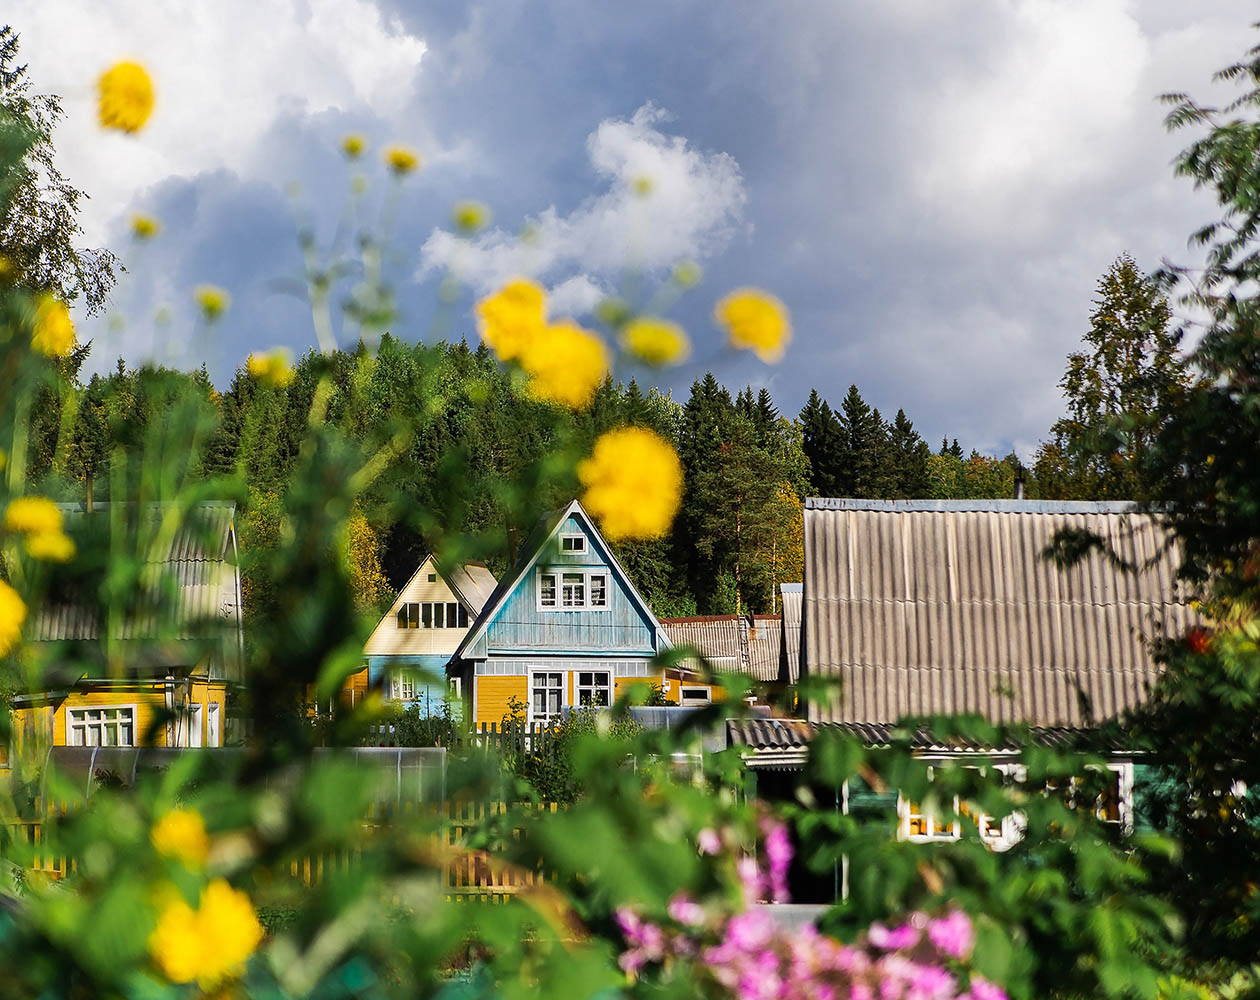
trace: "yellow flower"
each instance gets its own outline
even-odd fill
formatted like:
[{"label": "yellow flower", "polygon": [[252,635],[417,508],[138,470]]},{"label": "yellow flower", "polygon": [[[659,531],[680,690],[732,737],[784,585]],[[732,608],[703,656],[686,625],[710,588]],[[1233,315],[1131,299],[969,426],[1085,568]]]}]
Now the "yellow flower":
[{"label": "yellow flower", "polygon": [[161,910],[157,923],[148,940],[148,948],[156,963],[169,980],[175,983],[197,982],[203,990],[212,989],[224,979],[239,973],[262,939],[263,931],[248,895],[232,888],[224,879],[215,879],[202,890],[198,908],[194,910],[179,896],[173,895]]},{"label": "yellow flower", "polygon": [[668,532],[680,506],[683,486],[683,469],[678,457],[668,442],[649,430],[631,426],[609,431],[596,440],[591,456],[578,464],[577,475],[586,489],[581,502],[588,512],[599,520],[603,533],[611,540],[647,539],[660,538]]},{"label": "yellow flower", "polygon": [[654,188],[654,181],[649,175],[640,175],[634,179],[632,186],[635,194],[645,197],[651,194]]},{"label": "yellow flower", "polygon": [[776,362],[782,357],[791,335],[788,313],[782,302],[768,293],[752,288],[741,288],[729,294],[716,304],[714,316],[719,325],[726,329],[730,344],[736,348],[753,350],[764,362]]},{"label": "yellow flower", "polygon": [[416,170],[421,164],[420,156],[406,146],[396,145],[386,149],[384,155],[385,162],[391,171],[397,176],[403,176]]},{"label": "yellow flower", "polygon": [[530,375],[527,391],[533,398],[574,409],[582,409],[590,403],[596,390],[609,374],[609,358],[607,350],[599,338],[571,321],[567,320],[541,328],[526,343],[519,360],[522,368]]},{"label": "yellow flower", "polygon": [[213,322],[229,307],[231,300],[229,293],[218,286],[204,284],[196,287],[194,291],[194,298],[208,322]]},{"label": "yellow flower", "polygon": [[27,612],[26,606],[17,591],[0,579],[0,657],[7,655],[18,643]]},{"label": "yellow flower", "polygon": [[251,376],[268,385],[278,388],[288,387],[294,377],[291,352],[283,348],[276,348],[269,352],[250,354],[247,361],[247,371]]},{"label": "yellow flower", "polygon": [[152,112],[154,101],[152,82],[146,70],[136,62],[119,62],[101,76],[98,82],[99,100],[99,120],[102,127],[116,129],[129,133],[134,133],[143,127]]},{"label": "yellow flower", "polygon": [[151,216],[138,214],[132,218],[132,233],[137,239],[146,240],[156,236],[161,228],[159,222]]},{"label": "yellow flower", "polygon": [[209,841],[201,815],[193,810],[177,808],[164,814],[151,830],[151,842],[159,854],[176,859],[189,868],[198,868],[204,864],[209,852]]},{"label": "yellow flower", "polygon": [[462,231],[470,233],[475,232],[485,227],[490,222],[490,211],[486,205],[477,201],[463,201],[456,204],[452,213],[452,220],[455,226]]},{"label": "yellow flower", "polygon": [[690,260],[681,260],[674,266],[672,274],[673,281],[682,288],[689,288],[698,284],[702,277],[702,272],[698,264]]},{"label": "yellow flower", "polygon": [[351,134],[344,137],[341,144],[341,148],[344,154],[350,159],[356,159],[363,153],[366,148],[366,139],[360,134]]},{"label": "yellow flower", "polygon": [[32,337],[32,347],[37,351],[49,357],[65,356],[73,349],[75,338],[75,330],[66,304],[50,294],[46,294],[41,299],[36,311],[34,331]]},{"label": "yellow flower", "polygon": [[32,558],[55,562],[69,562],[75,553],[74,543],[64,532],[64,519],[61,510],[51,501],[42,497],[18,497],[10,502],[5,512],[3,526],[6,531],[24,536],[25,549]]},{"label": "yellow flower", "polygon": [[519,357],[525,346],[545,325],[545,295],[542,288],[528,279],[518,278],[508,283],[498,292],[479,301],[475,308],[481,337],[496,353],[501,360],[510,361]]},{"label": "yellow flower", "polygon": [[629,353],[652,365],[672,364],[683,360],[690,354],[690,344],[684,331],[678,325],[668,321],[651,317],[642,317],[633,320],[627,325],[622,335],[623,344]]}]

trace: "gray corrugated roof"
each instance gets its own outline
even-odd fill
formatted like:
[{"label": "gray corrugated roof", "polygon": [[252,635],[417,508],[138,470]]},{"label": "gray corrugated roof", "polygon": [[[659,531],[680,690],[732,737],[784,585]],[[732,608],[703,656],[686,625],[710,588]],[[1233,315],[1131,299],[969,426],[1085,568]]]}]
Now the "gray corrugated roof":
[{"label": "gray corrugated roof", "polygon": [[781,584],[783,648],[789,683],[796,684],[799,678],[801,645],[800,641],[802,604],[802,584]]},{"label": "gray corrugated roof", "polygon": [[479,614],[494,591],[497,584],[496,578],[483,563],[470,562],[456,567],[451,572],[451,583],[462,597],[468,601],[474,618]]},{"label": "gray corrugated roof", "polygon": [[943,500],[929,499],[883,500],[877,499],[808,497],[804,505],[806,509],[841,511],[874,511],[894,513],[919,512],[954,513],[972,512],[983,513],[1073,514],[1123,514],[1139,512],[1139,506],[1131,501],[1083,501],[984,499]]},{"label": "gray corrugated roof", "polygon": [[[853,736],[868,746],[886,746],[892,742],[896,728],[894,724],[854,723],[813,723],[792,719],[745,719],[727,721],[728,745],[753,750],[796,750],[805,748],[816,733],[831,729]],[[1121,734],[1063,727],[1029,727],[1026,740],[1013,738],[1003,741],[1008,745],[993,747],[958,738],[945,741],[934,738],[931,733],[921,729],[910,734],[910,746],[917,750],[951,751],[955,750],[982,751],[1018,750],[1027,745],[1045,746],[1063,749],[1079,747],[1100,751],[1130,749]]]},{"label": "gray corrugated roof", "polygon": [[[750,635],[749,618],[733,615],[661,619],[661,624],[674,646],[691,646],[700,651],[715,669],[745,673],[764,683],[779,679],[781,654],[781,628],[779,616],[761,615],[754,616],[755,628]],[[698,668],[699,664],[686,664]]]},{"label": "gray corrugated roof", "polygon": [[[1178,634],[1197,618],[1178,595],[1175,581],[1178,559],[1164,532],[1150,515],[1120,512],[1117,504],[1047,504],[1025,501],[986,501],[977,509],[935,503],[810,500],[805,509],[804,665],[808,673],[841,679],[841,690],[832,705],[811,707],[814,720],[853,723],[889,723],[905,716],[977,712],[997,722],[1080,727],[1116,715],[1140,702],[1157,672],[1144,640],[1165,631]],[[1145,568],[1137,574],[1125,574],[1096,552],[1066,572],[1041,557],[1056,532],[1065,528],[1091,530],[1107,540],[1125,561]]]},{"label": "gray corrugated roof", "polygon": [[[141,576],[149,595],[140,594],[121,624],[118,639],[174,638],[179,639],[205,638],[209,622],[237,625],[240,619],[238,576],[230,546],[235,504],[231,502],[206,502],[195,505],[167,534],[161,522],[173,510],[168,504],[146,504],[141,525],[132,525],[126,543],[131,547],[144,546]],[[100,637],[100,610],[90,602],[44,604],[36,609],[28,634],[35,641],[94,640]],[[90,515],[82,504],[60,504],[70,533],[108,528],[109,503],[97,503]]]}]

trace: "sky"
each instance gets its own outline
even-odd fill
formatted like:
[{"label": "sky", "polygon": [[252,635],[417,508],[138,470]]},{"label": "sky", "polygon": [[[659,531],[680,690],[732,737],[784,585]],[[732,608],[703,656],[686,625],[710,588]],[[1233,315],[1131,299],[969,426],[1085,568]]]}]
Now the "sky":
[{"label": "sky", "polygon": [[[301,295],[300,226],[331,256],[363,225],[387,237],[385,270],[402,312],[392,332],[406,340],[475,337],[473,301],[515,273],[532,276],[549,288],[552,313],[590,322],[593,304],[619,291],[646,305],[680,259],[698,262],[705,279],[669,309],[696,343],[691,361],[657,380],[679,400],[707,368],[732,389],[767,387],[786,416],[798,413],[812,387],[837,406],[851,383],[888,418],[901,407],[932,444],[945,435],[986,453],[1030,456],[1064,408],[1057,382],[1086,330],[1099,276],[1124,251],[1148,272],[1165,260],[1193,264],[1187,235],[1217,215],[1212,199],[1173,174],[1172,161],[1193,135],[1166,133],[1157,94],[1182,90],[1209,104],[1234,95],[1211,76],[1258,42],[1251,3],[1234,0],[882,0],[878,3],[741,0],[614,3],[566,0],[417,3],[410,0],[11,0],[5,7],[36,90],[60,94],[67,113],[55,136],[60,169],[90,196],[81,216],[84,245],[113,249],[126,266],[106,316],[75,318],[94,346],[88,369],[109,370],[117,357],[207,367],[222,387],[250,351],[283,345],[300,354],[316,344],[309,309]],[[711,310],[723,293],[746,284],[773,291],[790,309],[795,339],[777,366],[725,350]],[[136,136],[102,132],[95,123],[94,79],[120,58],[146,65],[159,97],[150,125]],[[197,325],[191,289],[205,282],[228,289],[234,301],[225,319],[209,332]],[[451,206],[465,198],[487,203],[495,222],[470,242],[452,233]],[[425,165],[400,185],[389,178],[379,153],[394,142],[417,149]],[[162,234],[142,246],[129,233],[137,212],[160,219]],[[338,148],[347,133],[363,134],[371,146],[360,164],[348,164]],[[439,307],[438,286],[448,274],[460,279],[459,298]],[[356,173],[368,183],[357,209],[349,193]]]}]

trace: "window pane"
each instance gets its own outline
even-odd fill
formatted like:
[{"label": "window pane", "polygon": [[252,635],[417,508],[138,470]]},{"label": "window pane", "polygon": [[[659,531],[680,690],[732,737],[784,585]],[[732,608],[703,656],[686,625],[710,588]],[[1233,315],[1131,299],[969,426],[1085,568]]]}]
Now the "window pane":
[{"label": "window pane", "polygon": [[542,606],[554,607],[556,602],[556,578],[554,574],[542,574],[540,578],[540,602]]},{"label": "window pane", "polygon": [[453,628],[457,627],[458,607],[458,603],[448,602],[446,605],[446,627]]},{"label": "window pane", "polygon": [[408,628],[408,616],[407,605],[403,604],[400,608],[397,614],[397,628]]},{"label": "window pane", "polygon": [[458,612],[458,623],[460,628],[465,628],[468,624],[467,609],[460,604]]},{"label": "window pane", "polygon": [[592,607],[605,607],[607,603],[607,579],[605,575],[601,574],[591,576],[590,580],[591,600]]},{"label": "window pane", "polygon": [[433,627],[433,606],[431,602],[425,602],[419,607],[421,608],[422,624],[425,629]]},{"label": "window pane", "polygon": [[433,627],[438,628],[445,628],[445,604],[441,603],[433,603]]}]

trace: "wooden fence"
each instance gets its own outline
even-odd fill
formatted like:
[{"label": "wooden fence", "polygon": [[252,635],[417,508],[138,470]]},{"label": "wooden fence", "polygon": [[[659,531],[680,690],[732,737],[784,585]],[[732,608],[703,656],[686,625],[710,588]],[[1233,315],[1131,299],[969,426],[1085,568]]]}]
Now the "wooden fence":
[{"label": "wooden fence", "polygon": [[[453,731],[448,749],[476,749],[488,752],[493,751],[504,757],[523,753],[554,754],[558,751],[557,738],[561,731],[559,725],[535,722],[531,723],[484,723],[472,732]],[[397,747],[398,727],[393,723],[370,726],[363,745],[372,747]]]},{"label": "wooden fence", "polygon": [[[405,823],[410,815],[418,822],[440,821],[433,839],[432,855],[442,871],[442,883],[449,899],[462,902],[499,902],[516,893],[546,882],[544,873],[508,863],[500,853],[506,845],[491,843],[489,850],[468,848],[466,840],[486,823],[506,814],[513,808],[506,803],[451,801],[434,805],[420,804],[402,810],[395,806],[373,810],[364,823],[364,835],[393,823]],[[14,847],[12,861],[24,869],[60,879],[75,870],[74,859],[48,847],[48,826],[66,813],[64,806],[41,812],[40,818],[9,820],[3,824],[7,833],[6,842]],[[290,875],[308,885],[316,885],[331,873],[353,871],[362,851],[351,849],[305,857],[290,863]],[[555,802],[537,807],[538,811],[555,813]],[[523,831],[517,826],[509,834],[518,838]]]}]

